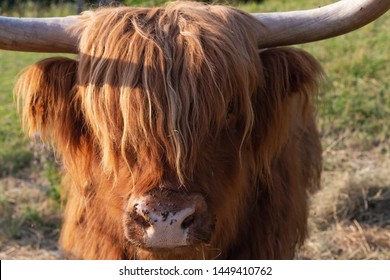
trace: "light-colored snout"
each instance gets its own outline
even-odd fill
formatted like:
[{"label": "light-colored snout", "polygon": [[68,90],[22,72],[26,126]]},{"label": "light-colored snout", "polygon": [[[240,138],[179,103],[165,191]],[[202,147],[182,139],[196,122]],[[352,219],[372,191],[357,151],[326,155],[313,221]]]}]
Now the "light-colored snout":
[{"label": "light-colored snout", "polygon": [[204,198],[198,194],[191,194],[168,191],[162,191],[158,190],[134,199],[130,201],[127,213],[125,219],[125,227],[127,238],[136,246],[154,249],[172,249],[174,248],[209,242],[212,233],[214,229],[214,224],[215,220],[212,214],[208,212],[207,205]]}]

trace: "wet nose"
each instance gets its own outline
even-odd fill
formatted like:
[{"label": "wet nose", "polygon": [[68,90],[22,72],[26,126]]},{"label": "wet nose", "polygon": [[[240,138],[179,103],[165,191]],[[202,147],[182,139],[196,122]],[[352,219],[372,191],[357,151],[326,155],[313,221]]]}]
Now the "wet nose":
[{"label": "wet nose", "polygon": [[127,225],[128,229],[128,237],[133,243],[150,248],[172,248],[190,245],[199,242],[208,242],[214,227],[214,221],[211,214],[207,210],[207,205],[203,196],[196,194],[186,194],[174,192],[153,192],[133,200],[130,206],[133,210],[129,213],[129,217]]}]

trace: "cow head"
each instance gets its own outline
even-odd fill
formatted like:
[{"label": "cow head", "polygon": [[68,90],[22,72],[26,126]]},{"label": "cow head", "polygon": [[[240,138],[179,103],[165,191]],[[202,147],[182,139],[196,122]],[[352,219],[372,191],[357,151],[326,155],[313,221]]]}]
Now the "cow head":
[{"label": "cow head", "polygon": [[[256,250],[263,250],[256,257],[291,257],[296,244],[304,239],[306,227],[306,190],[317,184],[320,165],[318,139],[313,123],[313,109],[311,102],[321,71],[320,66],[311,56],[301,51],[286,48],[268,49],[264,47],[317,40],[358,27],[347,25],[322,33],[315,29],[309,39],[307,30],[288,35],[280,31],[287,25],[276,15],[276,25],[268,24],[274,20],[264,15],[250,15],[231,8],[182,2],[171,4],[164,8],[147,9],[117,8],[85,13],[79,18],[70,18],[73,26],[69,34],[78,41],[79,60],[55,58],[42,61],[27,69],[22,75],[15,89],[22,102],[24,120],[33,134],[38,129],[44,139],[51,140],[62,156],[68,175],[68,203],[62,243],[78,257],[111,257],[109,251],[122,250],[122,257],[137,258],[204,258],[242,256],[253,249],[244,244],[239,250],[240,238],[247,238]],[[85,247],[78,249],[76,238],[84,238],[83,244],[101,237],[100,248],[88,249],[106,253],[86,253]],[[52,43],[43,47],[34,45],[32,50],[46,50]],[[389,9],[387,1],[373,1]],[[62,46],[69,51],[74,51],[74,44]]]}]

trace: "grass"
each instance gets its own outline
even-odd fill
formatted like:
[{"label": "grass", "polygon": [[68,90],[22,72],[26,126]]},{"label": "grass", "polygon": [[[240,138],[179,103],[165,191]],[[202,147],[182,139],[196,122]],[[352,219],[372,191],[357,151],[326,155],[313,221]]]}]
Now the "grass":
[{"label": "grass", "polygon": [[27,146],[27,141],[23,135],[20,126],[20,122],[17,116],[13,100],[12,88],[18,72],[28,64],[32,63],[43,56],[41,55],[34,55],[25,53],[21,54],[10,52],[0,51],[0,117],[1,115],[0,122],[0,174],[3,176],[16,173],[31,163],[32,156]]},{"label": "grass", "polygon": [[[320,61],[327,75],[327,80],[318,99],[318,123],[324,148],[323,190],[313,197],[310,225],[311,237],[299,254],[298,258],[349,259],[390,259],[390,208],[390,184],[387,173],[390,168],[390,155],[388,149],[390,142],[390,64],[389,39],[390,13],[361,29],[346,35],[324,41],[297,46],[308,51]],[[47,148],[26,138],[22,132],[13,99],[12,89],[19,71],[28,65],[54,54],[41,54],[0,51],[0,254],[0,258],[13,257],[3,252],[15,251],[24,252],[22,257],[38,257],[33,254],[27,254],[24,248],[34,250],[55,248],[55,240],[58,234],[60,199],[60,175],[52,154]],[[317,7],[334,1],[282,0],[267,0],[261,4],[247,3],[238,6],[248,12],[293,10]],[[56,7],[38,11],[35,5],[23,11],[26,16],[60,16],[69,14],[76,10],[75,6],[66,5],[63,9]],[[142,1],[127,1],[133,5],[139,5]],[[18,15],[19,11],[8,11],[7,14]],[[151,5],[160,1],[146,1]],[[40,252],[44,257],[48,259],[48,254]],[[43,242],[45,238],[54,242]]]},{"label": "grass", "polygon": [[355,32],[339,37],[305,46],[303,47],[317,57],[323,66],[328,76],[328,82],[327,86],[320,95],[319,104],[320,127],[324,136],[336,137],[347,131],[353,134],[352,143],[367,148],[388,140],[390,135],[390,128],[388,122],[390,115],[390,99],[388,95],[390,91],[390,84],[388,78],[390,74],[390,54],[387,47],[390,40],[390,35],[385,30],[385,26],[390,23],[390,16],[386,14],[383,18]]},{"label": "grass", "polygon": [[2,15],[5,16],[31,17],[46,17],[61,16],[65,16],[73,14],[77,11],[76,5],[71,3],[64,3],[60,6],[56,5],[47,6],[43,5],[39,5],[39,4],[33,1],[19,1],[12,10],[7,10],[4,5],[3,10],[0,4],[0,10]]},{"label": "grass", "polygon": [[12,244],[18,244],[24,246],[30,245],[37,248],[44,247],[50,249],[55,249],[58,236],[60,223],[59,208],[55,200],[49,198],[44,194],[47,187],[45,184],[36,184],[36,181],[29,181],[18,179],[12,177],[0,178],[1,193],[0,194],[0,248],[3,249]]},{"label": "grass", "polygon": [[323,189],[313,197],[310,214],[310,236],[302,249],[298,254],[298,258],[307,259],[390,259],[390,180],[388,173],[390,166],[390,155],[381,153],[380,149],[372,149],[369,153],[362,151],[346,149],[331,150],[324,158],[327,163],[336,167],[331,170],[324,170],[322,183]]}]

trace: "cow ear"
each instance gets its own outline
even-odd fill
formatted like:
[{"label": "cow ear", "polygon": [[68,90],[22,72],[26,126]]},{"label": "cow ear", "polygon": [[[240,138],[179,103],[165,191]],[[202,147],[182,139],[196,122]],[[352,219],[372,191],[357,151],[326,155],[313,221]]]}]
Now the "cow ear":
[{"label": "cow ear", "polygon": [[15,87],[15,92],[18,102],[18,106],[22,113],[23,125],[32,138],[38,132],[43,140],[50,141],[60,150],[72,148],[80,144],[84,123],[80,105],[80,101],[77,97],[77,91],[76,84],[78,61],[66,58],[49,58],[41,61],[25,69],[18,80]]},{"label": "cow ear", "polygon": [[294,139],[305,131],[308,125],[313,126],[314,108],[314,101],[317,95],[320,82],[323,76],[322,69],[316,59],[304,51],[292,48],[275,48],[262,51],[259,53],[261,64],[259,82],[259,86],[252,99],[255,115],[254,128],[252,142],[259,156],[258,160],[263,169],[270,170],[272,162],[278,156],[289,141]]}]

